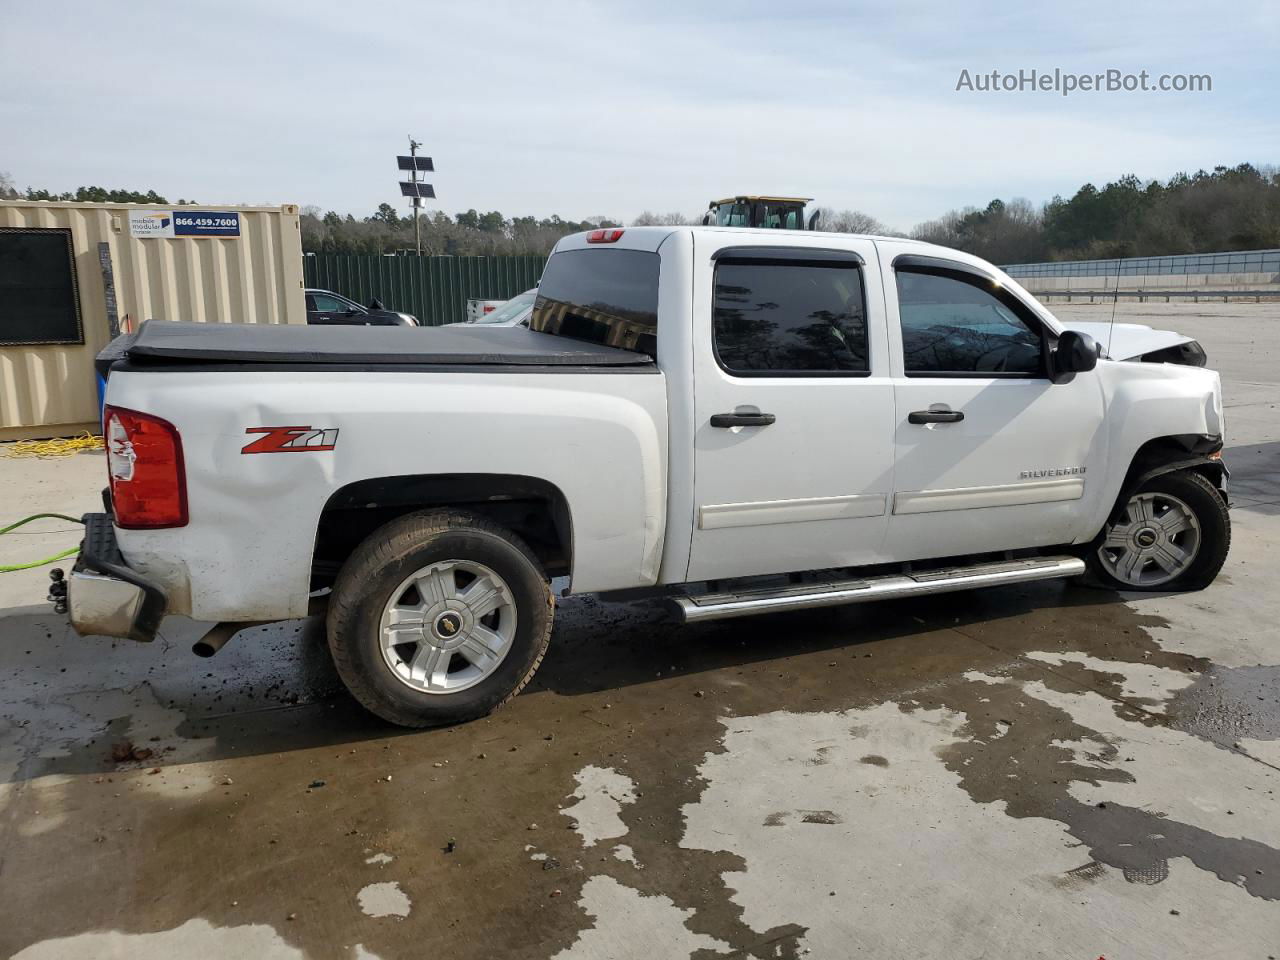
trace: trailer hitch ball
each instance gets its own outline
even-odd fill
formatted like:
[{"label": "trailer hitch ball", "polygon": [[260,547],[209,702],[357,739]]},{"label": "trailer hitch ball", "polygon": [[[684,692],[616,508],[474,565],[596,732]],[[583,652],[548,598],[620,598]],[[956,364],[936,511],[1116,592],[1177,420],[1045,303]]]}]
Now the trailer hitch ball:
[{"label": "trailer hitch ball", "polygon": [[67,593],[67,585],[64,572],[61,568],[54,568],[48,572],[51,582],[49,588],[47,599],[54,604],[55,613],[59,615],[65,614],[68,608]]}]

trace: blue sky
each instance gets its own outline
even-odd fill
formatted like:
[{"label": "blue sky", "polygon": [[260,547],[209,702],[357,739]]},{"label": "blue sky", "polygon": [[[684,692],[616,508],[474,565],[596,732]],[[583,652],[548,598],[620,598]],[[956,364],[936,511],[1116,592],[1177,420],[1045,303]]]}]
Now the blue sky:
[{"label": "blue sky", "polygon": [[[780,192],[813,196],[824,206],[861,209],[898,228],[997,196],[1043,200],[1132,171],[1145,179],[1227,162],[1280,163],[1280,4],[1245,1],[1219,7],[1198,3],[999,3],[669,2],[398,3],[315,0],[21,4],[11,0],[0,13],[0,167],[19,183],[65,190],[86,183],[143,189],[210,202],[296,202],[364,214],[384,200],[400,205],[394,161],[411,131],[435,159],[438,203],[445,211],[497,209],[508,215],[610,216],[629,219],[645,209],[694,213],[725,192]],[[1033,69],[1091,73],[1107,70],[1211,74],[1214,90],[1206,93],[957,93],[959,73]]]}]

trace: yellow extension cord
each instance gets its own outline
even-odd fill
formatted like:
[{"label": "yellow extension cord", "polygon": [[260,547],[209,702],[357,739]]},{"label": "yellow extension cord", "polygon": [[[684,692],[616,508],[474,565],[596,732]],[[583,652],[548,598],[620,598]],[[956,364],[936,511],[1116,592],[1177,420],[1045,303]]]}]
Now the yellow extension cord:
[{"label": "yellow extension cord", "polygon": [[103,437],[86,433],[76,437],[18,441],[0,448],[10,458],[38,457],[43,458],[62,457],[69,456],[81,450],[103,448]]}]

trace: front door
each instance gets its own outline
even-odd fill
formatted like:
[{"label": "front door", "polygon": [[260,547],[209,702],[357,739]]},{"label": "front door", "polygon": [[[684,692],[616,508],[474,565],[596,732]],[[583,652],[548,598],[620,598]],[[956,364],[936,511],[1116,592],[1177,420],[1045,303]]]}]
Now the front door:
[{"label": "front door", "polygon": [[907,560],[1063,544],[1082,536],[1106,458],[1102,395],[1094,372],[1079,374],[1068,382],[1051,383],[1046,366],[1047,325],[1033,308],[971,266],[915,256],[904,244],[895,260],[893,247],[885,244],[880,254],[893,264],[886,277],[896,403],[894,491],[886,550],[894,559]]},{"label": "front door", "polygon": [[880,275],[873,242],[850,240],[831,250],[815,245],[749,245],[723,247],[697,263],[694,279],[694,399],[695,496],[689,581],[854,565],[879,560],[885,534],[893,468],[893,402]]}]

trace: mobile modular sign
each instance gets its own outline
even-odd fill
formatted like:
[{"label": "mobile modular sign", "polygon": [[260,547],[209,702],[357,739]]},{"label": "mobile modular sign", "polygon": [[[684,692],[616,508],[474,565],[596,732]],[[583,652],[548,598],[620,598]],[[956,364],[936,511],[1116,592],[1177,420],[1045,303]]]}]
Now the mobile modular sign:
[{"label": "mobile modular sign", "polygon": [[129,212],[130,235],[135,238],[214,237],[235,238],[241,235],[240,213],[233,211],[204,211],[196,210],[162,211],[149,210]]}]

